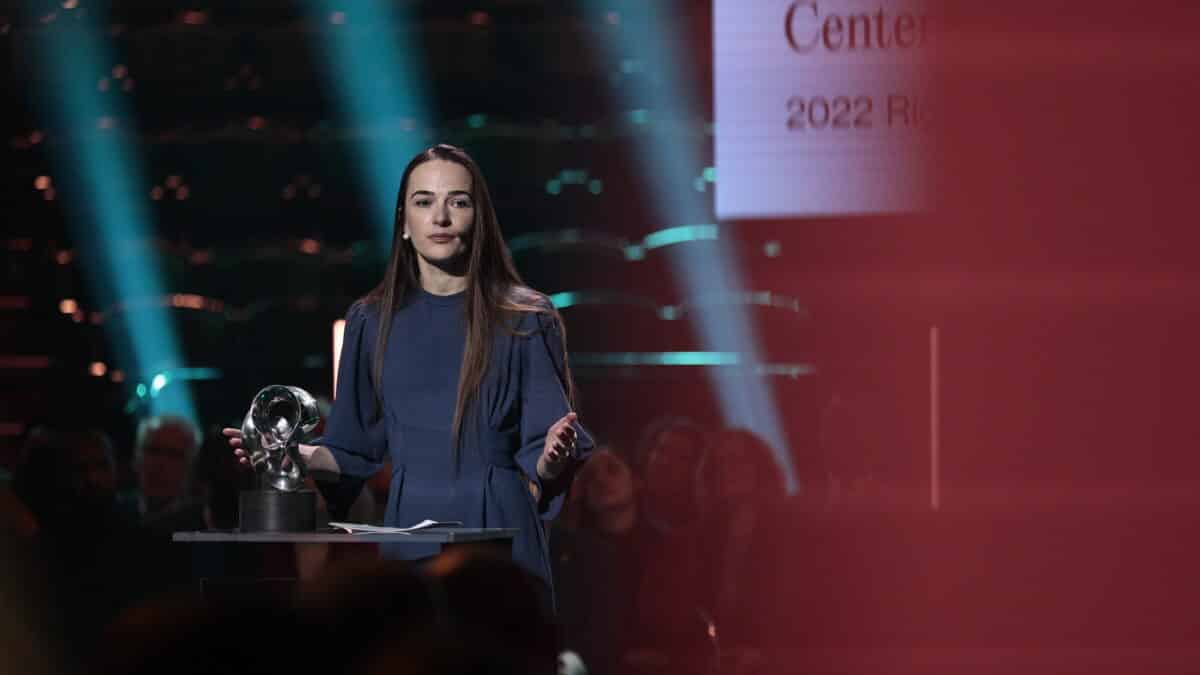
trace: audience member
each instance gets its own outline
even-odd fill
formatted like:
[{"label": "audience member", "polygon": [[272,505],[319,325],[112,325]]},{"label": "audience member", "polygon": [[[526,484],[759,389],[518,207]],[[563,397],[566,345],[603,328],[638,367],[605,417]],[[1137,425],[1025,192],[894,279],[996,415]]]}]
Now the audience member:
[{"label": "audience member", "polygon": [[578,652],[592,674],[686,672],[709,669],[716,663],[709,631],[713,621],[705,595],[707,547],[697,481],[706,445],[703,429],[686,418],[669,417],[653,422],[642,435],[631,466],[610,449],[598,452],[580,468],[554,545],[559,572],[562,613],[568,647]]},{"label": "audience member", "polygon": [[561,610],[560,615],[568,648],[578,652],[592,675],[620,672],[622,656],[640,642],[637,638],[637,610],[634,593],[640,581],[641,561],[639,534],[639,513],[632,470],[620,456],[607,447],[593,453],[577,473],[559,529],[552,541],[555,551],[556,577]]},{"label": "audience member", "polygon": [[777,632],[775,606],[776,590],[772,585],[784,571],[775,568],[780,556],[780,541],[772,534],[788,529],[789,514],[783,508],[786,495],[785,481],[769,445],[750,430],[731,428],[712,434],[700,474],[701,498],[705,505],[704,538],[712,544],[706,557],[708,582],[703,601],[710,610],[715,634],[719,634],[726,664],[732,671],[743,672],[761,655],[761,648],[769,635]]},{"label": "audience member", "polygon": [[333,671],[360,674],[519,675],[555,674],[559,642],[538,580],[506,556],[478,550],[455,549],[430,560],[419,572],[407,562],[392,560],[346,560],[331,565],[300,594],[298,602],[303,624],[329,644],[352,646],[312,656],[308,665],[321,672]]},{"label": "audience member", "polygon": [[651,526],[664,534],[688,529],[695,525],[700,515],[696,479],[706,443],[704,430],[687,418],[668,417],[651,424],[643,434],[635,455],[635,468],[640,486],[639,492],[644,509],[643,514]]},{"label": "audience member", "polygon": [[14,490],[38,521],[41,528],[57,532],[68,530],[77,532],[80,528],[103,529],[116,516],[115,503],[116,476],[111,443],[107,435],[97,431],[60,431],[38,428],[32,430],[27,441],[26,458],[14,477]]},{"label": "audience member", "polygon": [[244,607],[203,601],[194,594],[168,594],[155,597],[126,610],[103,631],[102,646],[86,665],[86,672],[104,675],[208,675],[215,672],[230,675],[264,675],[304,671],[322,654],[344,653],[336,644],[320,644],[317,649],[303,638],[320,627],[301,623],[295,612],[285,605]]},{"label": "audience member", "polygon": [[133,461],[138,484],[137,509],[142,521],[157,529],[165,529],[160,520],[196,522],[201,519],[202,506],[188,493],[190,469],[202,441],[201,434],[194,424],[182,417],[173,415],[161,415],[145,418],[139,425],[136,436]]},{"label": "audience member", "polygon": [[624,668],[636,672],[681,672],[708,668],[713,660],[709,641],[710,613],[704,602],[708,540],[704,536],[697,480],[706,445],[705,432],[700,426],[685,418],[666,418],[653,424],[643,435],[643,443],[637,452],[637,472],[639,523],[636,552],[640,559],[640,575],[635,589],[638,623],[637,633],[633,638],[635,646],[624,655]]},{"label": "audience member", "polygon": [[456,549],[440,554],[424,570],[442,589],[453,639],[469,648],[460,651],[456,673],[487,673],[493,675],[551,675],[556,672],[561,644],[542,582],[507,556],[479,549]]},{"label": "audience member", "polygon": [[38,559],[49,580],[50,606],[56,609],[51,618],[76,656],[85,653],[93,646],[100,629],[123,607],[138,597],[142,588],[138,565],[140,549],[133,525],[122,517],[115,504],[116,477],[110,440],[100,431],[59,431],[39,428],[30,434],[26,461],[18,470],[13,488],[38,521],[39,530],[30,550]]}]

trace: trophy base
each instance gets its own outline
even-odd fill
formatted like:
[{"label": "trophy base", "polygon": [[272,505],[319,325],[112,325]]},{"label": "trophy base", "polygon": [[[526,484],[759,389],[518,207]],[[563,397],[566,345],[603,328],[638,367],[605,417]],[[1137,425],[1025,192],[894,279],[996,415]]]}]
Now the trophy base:
[{"label": "trophy base", "polygon": [[289,492],[269,489],[241,491],[239,498],[239,531],[244,532],[311,532],[316,530],[317,522],[316,512],[317,506],[316,493],[312,490],[300,490]]}]

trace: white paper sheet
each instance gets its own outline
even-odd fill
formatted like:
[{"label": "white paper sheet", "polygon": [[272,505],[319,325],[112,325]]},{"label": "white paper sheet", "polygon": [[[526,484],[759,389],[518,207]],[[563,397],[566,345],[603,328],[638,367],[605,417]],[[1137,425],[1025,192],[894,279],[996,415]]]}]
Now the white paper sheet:
[{"label": "white paper sheet", "polygon": [[330,527],[341,529],[353,534],[371,533],[386,534],[408,534],[419,530],[437,527],[449,527],[462,526],[462,521],[437,521],[426,519],[414,525],[405,528],[378,526],[358,523],[332,522],[328,523]]}]

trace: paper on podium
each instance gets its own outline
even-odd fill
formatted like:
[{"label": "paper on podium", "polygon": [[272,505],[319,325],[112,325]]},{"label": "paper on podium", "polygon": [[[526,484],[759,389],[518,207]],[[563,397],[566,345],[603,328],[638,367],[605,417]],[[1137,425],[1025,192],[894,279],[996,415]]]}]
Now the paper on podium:
[{"label": "paper on podium", "polygon": [[334,522],[329,522],[328,525],[333,528],[340,529],[352,534],[370,533],[383,534],[405,534],[424,529],[438,527],[449,527],[462,526],[462,521],[437,521],[426,519],[412,526],[404,528],[380,526],[356,523]]}]

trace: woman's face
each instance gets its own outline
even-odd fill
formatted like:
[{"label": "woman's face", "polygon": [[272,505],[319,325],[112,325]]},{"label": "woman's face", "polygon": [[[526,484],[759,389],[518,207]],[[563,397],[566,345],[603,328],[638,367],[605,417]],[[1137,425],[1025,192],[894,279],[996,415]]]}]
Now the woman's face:
[{"label": "woman's face", "polygon": [[139,474],[141,487],[146,497],[155,498],[173,498],[182,496],[194,439],[188,430],[176,426],[168,425],[159,428],[150,433],[145,442]]},{"label": "woman's face", "polygon": [[643,476],[645,486],[644,495],[647,511],[653,517],[678,523],[686,522],[694,518],[697,512],[696,487],[696,468],[703,455],[694,435],[683,431],[669,429],[660,433],[648,453]]},{"label": "woman's face", "polygon": [[597,453],[588,461],[593,463],[589,481],[585,494],[587,505],[592,511],[600,511],[628,506],[633,500],[633,479],[631,471],[624,461],[609,453]]},{"label": "woman's face", "polygon": [[694,489],[693,481],[696,467],[703,454],[690,434],[672,429],[666,429],[657,436],[646,466],[647,481],[658,491],[690,495]]},{"label": "woman's face", "polygon": [[417,166],[410,175],[403,209],[404,229],[418,254],[428,263],[442,265],[458,259],[467,252],[475,217],[475,206],[472,196],[472,180],[470,172],[460,164],[443,160],[431,160]]}]

